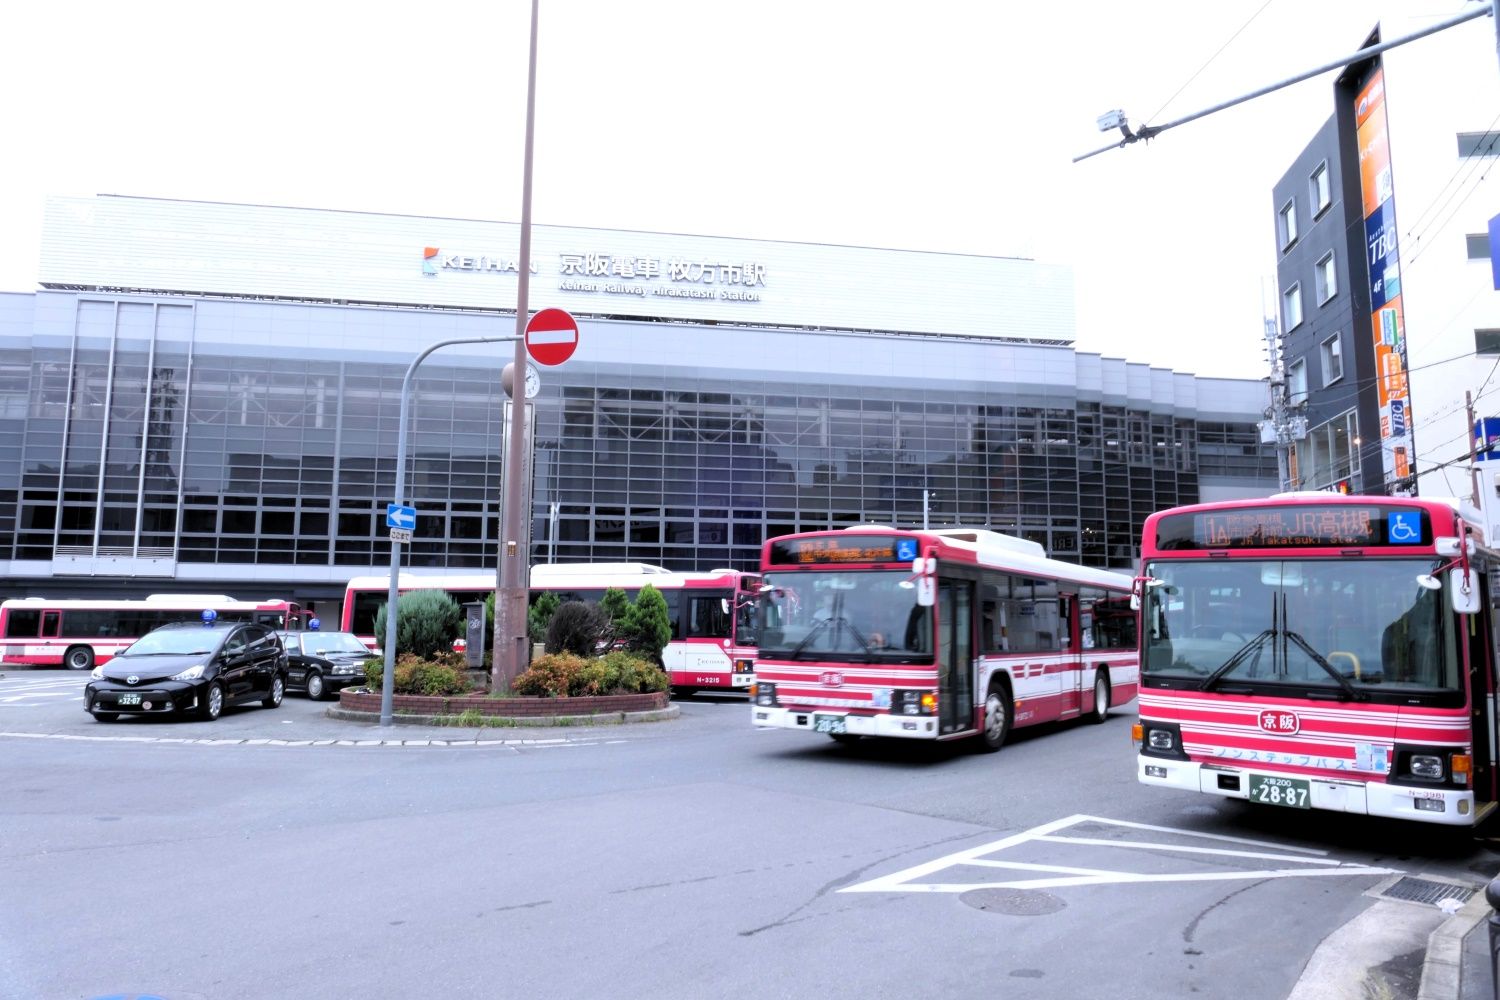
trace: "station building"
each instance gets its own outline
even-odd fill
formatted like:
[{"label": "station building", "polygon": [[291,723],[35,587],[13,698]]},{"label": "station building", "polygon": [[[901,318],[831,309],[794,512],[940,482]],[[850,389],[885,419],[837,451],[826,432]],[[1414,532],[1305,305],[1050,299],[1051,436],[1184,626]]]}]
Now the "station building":
[{"label": "station building", "polygon": [[[349,577],[388,569],[387,502],[401,499],[418,508],[415,536],[400,558],[412,571],[497,565],[507,400],[498,374],[513,355],[518,276],[529,268],[529,308],[563,307],[579,320],[578,350],[564,365],[541,368],[532,408],[531,561],[645,561],[676,569],[755,568],[762,541],[784,533],[865,523],[985,526],[1036,540],[1053,556],[1099,567],[1131,568],[1145,515],[1164,506],[1275,491],[1277,462],[1256,428],[1268,401],[1264,380],[1211,379],[1075,350],[1072,272],[1032,260],[534,225],[529,263],[518,260],[519,226],[495,222],[107,196],[48,201],[37,291],[0,294],[0,574],[3,596],[110,596],[179,591],[337,602]],[[432,344],[487,339],[438,348],[412,371],[404,498],[394,496],[403,379],[415,358]]]}]

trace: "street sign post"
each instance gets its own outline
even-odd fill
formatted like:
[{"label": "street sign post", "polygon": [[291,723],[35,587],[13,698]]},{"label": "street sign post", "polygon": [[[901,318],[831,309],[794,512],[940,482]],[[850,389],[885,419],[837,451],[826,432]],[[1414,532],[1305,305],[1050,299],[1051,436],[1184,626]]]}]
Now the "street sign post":
[{"label": "street sign post", "polygon": [[538,311],[528,322],[525,328],[524,336],[527,352],[539,364],[550,366],[560,365],[571,357],[578,345],[579,333],[576,321],[568,312],[554,307]]}]

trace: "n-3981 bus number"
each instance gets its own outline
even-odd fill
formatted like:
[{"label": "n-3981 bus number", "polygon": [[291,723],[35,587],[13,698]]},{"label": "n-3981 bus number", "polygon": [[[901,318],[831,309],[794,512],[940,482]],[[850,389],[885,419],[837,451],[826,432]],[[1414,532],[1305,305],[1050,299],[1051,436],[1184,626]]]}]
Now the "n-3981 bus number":
[{"label": "n-3981 bus number", "polygon": [[1250,800],[1257,803],[1283,806],[1305,809],[1309,808],[1309,785],[1306,780],[1287,778],[1252,775],[1249,780],[1248,792]]}]

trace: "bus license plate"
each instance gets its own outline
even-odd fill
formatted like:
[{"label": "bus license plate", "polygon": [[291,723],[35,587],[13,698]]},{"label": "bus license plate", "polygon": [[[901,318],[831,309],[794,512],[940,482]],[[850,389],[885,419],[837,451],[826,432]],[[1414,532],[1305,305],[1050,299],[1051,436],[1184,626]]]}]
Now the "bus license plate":
[{"label": "bus license plate", "polygon": [[1310,808],[1309,799],[1309,784],[1307,780],[1289,778],[1252,775],[1249,778],[1249,797],[1252,802],[1306,809]]},{"label": "bus license plate", "polygon": [[143,697],[138,693],[126,693],[119,695],[117,700],[119,705],[139,705]]},{"label": "bus license plate", "polygon": [[847,732],[845,716],[822,714],[814,714],[814,731],[819,733],[842,734]]}]

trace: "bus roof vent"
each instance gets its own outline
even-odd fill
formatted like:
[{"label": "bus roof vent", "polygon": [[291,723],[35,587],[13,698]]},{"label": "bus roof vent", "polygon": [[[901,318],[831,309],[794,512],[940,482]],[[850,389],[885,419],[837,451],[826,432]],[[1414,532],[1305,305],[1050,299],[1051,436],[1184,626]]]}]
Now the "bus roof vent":
[{"label": "bus roof vent", "polygon": [[708,572],[715,573],[725,573],[734,572],[733,568],[727,567],[719,567],[711,570]]},{"label": "bus roof vent", "polygon": [[1046,558],[1046,552],[1043,546],[1033,541],[987,529],[965,528],[951,528],[947,529],[936,529],[934,533],[955,541],[966,542],[982,548],[986,547],[1039,558]]},{"label": "bus roof vent", "polygon": [[227,595],[193,594],[183,593],[185,594],[156,594],[148,595],[146,600],[150,601],[171,602],[234,602],[236,599]]},{"label": "bus roof vent", "polygon": [[843,530],[851,531],[868,530],[896,530],[893,526],[884,524],[872,523],[862,523],[844,528]]},{"label": "bus roof vent", "polygon": [[553,563],[537,564],[531,569],[552,575],[637,575],[670,574],[671,571],[657,564],[633,563]]}]

